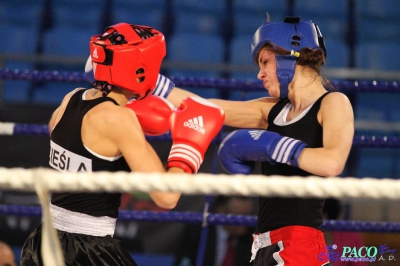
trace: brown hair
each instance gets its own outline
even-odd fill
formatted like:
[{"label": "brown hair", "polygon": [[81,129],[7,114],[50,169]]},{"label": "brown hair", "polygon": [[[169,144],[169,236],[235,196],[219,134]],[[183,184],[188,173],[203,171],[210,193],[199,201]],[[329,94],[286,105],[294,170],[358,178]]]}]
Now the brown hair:
[{"label": "brown hair", "polygon": [[[336,90],[329,80],[321,75],[321,71],[323,66],[326,62],[326,58],[325,54],[323,50],[318,48],[314,49],[309,48],[304,46],[299,52],[297,63],[298,65],[307,67],[315,71],[315,72],[321,79],[322,83],[327,89],[335,91]],[[270,42],[268,42],[263,46],[261,47],[259,51],[265,48],[269,51],[277,55],[291,55],[291,51],[285,49]]]}]

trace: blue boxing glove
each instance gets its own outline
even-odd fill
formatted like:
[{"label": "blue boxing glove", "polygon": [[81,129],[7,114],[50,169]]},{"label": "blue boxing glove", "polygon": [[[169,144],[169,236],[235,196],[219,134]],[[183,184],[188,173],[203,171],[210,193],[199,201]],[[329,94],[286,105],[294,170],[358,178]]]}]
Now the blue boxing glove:
[{"label": "blue boxing glove", "polygon": [[274,132],[263,130],[250,130],[240,129],[232,132],[224,139],[219,148],[218,153],[219,159],[222,166],[228,173],[235,174],[250,174],[254,168],[255,162],[260,162],[267,161],[273,163],[284,163],[298,168],[297,160],[301,152],[306,146],[305,142],[291,138],[282,136],[279,134]]},{"label": "blue boxing glove", "polygon": [[[155,89],[153,91],[152,95],[158,96],[166,99],[171,91],[175,85],[171,80],[164,76],[160,74],[159,73]],[[89,81],[92,85],[95,80],[92,63],[91,56],[89,56],[86,62],[85,67],[85,75],[88,81]]]}]

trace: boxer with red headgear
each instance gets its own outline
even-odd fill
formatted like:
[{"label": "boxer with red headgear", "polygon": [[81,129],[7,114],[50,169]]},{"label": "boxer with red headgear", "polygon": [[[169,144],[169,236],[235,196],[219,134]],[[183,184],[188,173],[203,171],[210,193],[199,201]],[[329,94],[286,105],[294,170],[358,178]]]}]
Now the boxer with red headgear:
[{"label": "boxer with red headgear", "polygon": [[107,95],[109,91],[109,85],[116,86],[134,92],[138,98],[143,98],[154,89],[156,83],[162,60],[165,56],[166,52],[165,40],[163,34],[153,28],[142,26],[135,26],[133,29],[131,25],[124,23],[120,23],[106,29],[106,32],[102,35],[97,35],[92,37],[90,43],[90,50],[94,73],[95,83],[95,88],[103,90],[103,95]]},{"label": "boxer with red headgear", "polygon": [[[153,172],[166,173],[164,166],[152,147],[146,140],[135,109],[125,107],[129,100],[133,98],[144,108],[146,96],[152,93],[155,88],[161,63],[166,53],[165,40],[162,33],[150,27],[120,23],[107,28],[104,34],[93,36],[90,42],[90,51],[95,81],[94,88],[86,89],[78,88],[67,94],[59,107],[55,110],[49,123],[51,134],[49,163],[51,167],[60,171],[79,172],[94,172],[99,171]],[[137,265],[130,255],[113,236],[121,198],[121,193],[52,193],[50,211],[54,226],[58,232],[66,265]],[[174,133],[172,138],[175,145],[181,144],[182,150],[174,149],[171,156],[174,163],[168,166],[169,173],[197,172],[204,154],[214,136],[218,133],[223,123],[224,113],[216,106],[195,98],[188,98],[182,102],[181,107],[174,111],[169,126]],[[41,254],[41,242],[42,226],[40,225],[29,237],[22,248],[21,265],[43,265]],[[175,207],[180,197],[180,193],[149,192],[150,197],[160,208],[171,209]],[[188,129],[183,122],[194,117],[203,119],[203,131]],[[158,116],[146,116],[141,108],[141,119],[154,119]],[[198,159],[195,165],[192,158]],[[141,122],[149,125],[149,121]]]}]

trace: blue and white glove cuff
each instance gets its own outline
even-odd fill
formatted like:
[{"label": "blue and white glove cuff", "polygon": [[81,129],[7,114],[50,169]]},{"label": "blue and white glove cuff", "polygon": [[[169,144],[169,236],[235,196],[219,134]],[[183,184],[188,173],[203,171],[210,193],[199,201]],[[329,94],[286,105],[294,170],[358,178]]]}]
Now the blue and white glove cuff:
[{"label": "blue and white glove cuff", "polygon": [[292,166],[297,167],[298,167],[298,158],[302,150],[306,147],[305,143],[299,140],[287,137],[282,137],[284,138],[280,139],[275,148],[271,158],[277,162],[282,163],[286,163]]},{"label": "blue and white glove cuff", "polygon": [[152,94],[163,98],[167,98],[169,94],[175,85],[171,80],[164,76],[160,74],[159,73],[156,86]]}]

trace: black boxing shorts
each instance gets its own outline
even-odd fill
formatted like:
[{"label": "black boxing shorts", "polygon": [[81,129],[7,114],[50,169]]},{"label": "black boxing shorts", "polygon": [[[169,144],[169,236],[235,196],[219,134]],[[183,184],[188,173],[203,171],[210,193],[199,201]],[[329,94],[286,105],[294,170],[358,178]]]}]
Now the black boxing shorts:
[{"label": "black boxing shorts", "polygon": [[[77,265],[94,266],[107,265],[138,266],[128,252],[124,249],[119,241],[110,236],[93,236],[81,234],[70,233],[58,230],[58,234],[65,259],[65,265],[75,266]],[[20,264],[22,266],[40,266],[44,264],[41,258],[41,246],[42,224],[30,234],[22,249]]]}]

